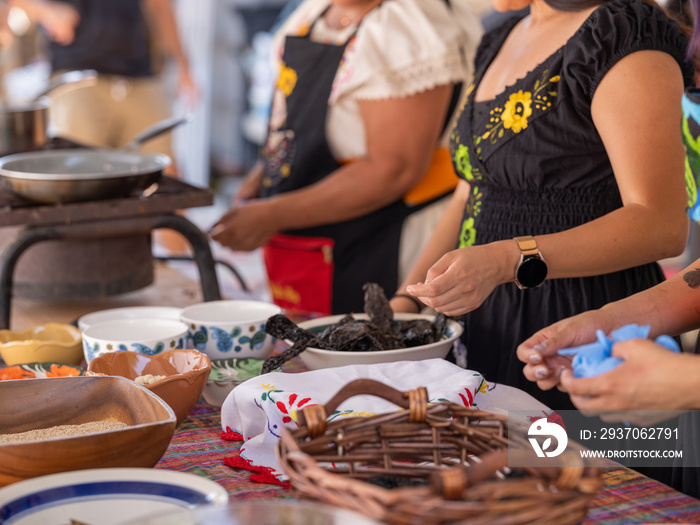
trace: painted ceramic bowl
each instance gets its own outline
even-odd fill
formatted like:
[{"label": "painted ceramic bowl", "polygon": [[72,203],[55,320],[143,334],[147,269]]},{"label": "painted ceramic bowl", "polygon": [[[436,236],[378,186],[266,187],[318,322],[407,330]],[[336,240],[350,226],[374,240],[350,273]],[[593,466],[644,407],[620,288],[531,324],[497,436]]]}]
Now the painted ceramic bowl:
[{"label": "painted ceramic bowl", "polygon": [[210,373],[210,359],[204,354],[196,350],[177,349],[165,351],[151,356],[130,351],[122,352],[108,352],[91,360],[88,366],[88,374],[93,373],[125,377],[138,382],[167,402],[176,414],[178,425],[186,418],[201,395]]},{"label": "painted ceramic bowl", "polygon": [[[299,356],[305,365],[311,370],[357,364],[370,364],[403,361],[414,361],[446,357],[455,340],[459,338],[463,331],[462,325],[456,321],[448,319],[446,333],[440,341],[434,343],[399,349],[365,352],[352,352],[334,351],[310,347],[305,349]],[[345,315],[336,315],[309,320],[298,323],[298,327],[314,332],[320,333],[329,326],[341,320]],[[407,320],[422,319],[433,320],[434,316],[421,314],[395,313],[394,320]],[[368,319],[367,314],[355,314],[355,319]]]},{"label": "painted ceramic bowl", "polygon": [[0,355],[7,365],[13,365],[44,362],[61,363],[78,365],[83,361],[83,356],[80,330],[69,324],[54,323],[41,324],[20,332],[15,332],[8,330],[0,330]]},{"label": "painted ceramic bowl", "polygon": [[120,377],[102,376],[96,377],[80,376],[4,381],[0,382],[0,486],[31,478],[62,472],[87,469],[119,467],[153,467],[166,451],[176,426],[176,417],[169,405],[158,396],[132,381]]},{"label": "painted ceramic bowl", "polygon": [[188,347],[197,349],[207,354],[212,360],[236,358],[247,358],[264,359],[270,355],[276,340],[265,332],[265,325],[268,318],[281,312],[281,308],[267,302],[243,300],[223,300],[197,304],[183,309],[180,319],[189,326]]},{"label": "painted ceramic bowl", "polygon": [[83,315],[77,321],[78,328],[82,331],[86,330],[90,326],[97,323],[119,319],[159,318],[175,320],[179,320],[182,309],[175,307],[141,306],[136,306],[132,307],[124,307],[114,308],[97,311]]},{"label": "painted ceramic bowl", "polygon": [[220,407],[226,398],[233,389],[240,384],[256,376],[260,375],[264,359],[243,358],[235,359],[213,360],[211,363],[211,370],[206,384],[203,391],[203,398],[209,405]]},{"label": "painted ceramic bowl", "polygon": [[85,362],[90,363],[94,358],[109,352],[122,351],[132,351],[151,356],[167,350],[184,348],[188,329],[186,325],[180,321],[166,319],[148,318],[141,318],[137,319],[117,319],[110,321],[105,321],[89,326],[82,334]]}]

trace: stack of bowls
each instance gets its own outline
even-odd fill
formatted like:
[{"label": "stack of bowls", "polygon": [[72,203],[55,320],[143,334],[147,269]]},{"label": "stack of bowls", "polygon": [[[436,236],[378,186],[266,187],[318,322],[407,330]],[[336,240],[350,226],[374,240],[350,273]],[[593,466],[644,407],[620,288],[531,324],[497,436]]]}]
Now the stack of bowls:
[{"label": "stack of bowls", "polygon": [[[195,350],[206,355],[212,365],[203,392],[205,401],[218,407],[234,387],[242,382],[260,374],[264,360],[272,353],[276,340],[265,332],[265,326],[269,317],[281,313],[281,308],[267,302],[248,300],[221,300],[195,304],[183,309],[167,307],[134,307],[118,308],[90,313],[78,319],[78,326],[82,331],[84,357],[90,371],[112,374],[103,367],[121,369],[128,363],[129,372],[116,373],[133,379],[135,367],[140,369],[169,361],[165,359],[144,359],[133,357],[113,357],[111,353],[134,352],[152,358],[174,349]],[[179,411],[178,422],[182,420],[184,411]],[[100,364],[91,365],[98,358]],[[99,358],[108,355],[108,360]]]},{"label": "stack of bowls", "polygon": [[204,389],[204,398],[209,404],[220,406],[230,391],[243,381],[259,375],[264,361],[273,351],[276,340],[264,331],[268,317],[281,313],[281,307],[265,302],[248,300],[222,300],[196,304],[183,309],[179,318],[188,326],[187,347],[196,349],[206,354],[211,359],[211,371],[209,379]]}]

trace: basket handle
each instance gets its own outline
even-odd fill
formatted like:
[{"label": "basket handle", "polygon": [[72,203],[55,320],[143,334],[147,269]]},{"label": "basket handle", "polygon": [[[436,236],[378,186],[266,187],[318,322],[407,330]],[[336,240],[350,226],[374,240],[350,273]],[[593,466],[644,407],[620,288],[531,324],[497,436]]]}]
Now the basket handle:
[{"label": "basket handle", "polygon": [[[455,500],[462,499],[465,490],[494,475],[495,472],[507,467],[510,453],[517,463],[521,463],[526,459],[531,458],[532,454],[526,451],[509,451],[505,449],[499,449],[487,453],[481,456],[479,462],[471,464],[467,467],[461,466],[449,468],[437,471],[431,476],[431,487],[434,493],[440,495],[447,500]],[[527,468],[532,473],[536,473],[543,481],[553,484],[561,489],[570,489],[577,487],[585,492],[586,488],[585,482],[581,485],[585,467],[583,461],[578,454],[567,454],[553,459],[554,465]]]},{"label": "basket handle", "polygon": [[373,395],[389,401],[402,408],[409,410],[409,421],[416,422],[425,421],[427,414],[428,395],[426,387],[420,387],[414,390],[402,392],[388,385],[372,379],[357,379],[345,385],[324,405],[311,405],[304,408],[298,416],[299,425],[306,426],[311,437],[316,437],[324,433],[326,429],[326,418],[332,413],[346,400],[357,395]]}]

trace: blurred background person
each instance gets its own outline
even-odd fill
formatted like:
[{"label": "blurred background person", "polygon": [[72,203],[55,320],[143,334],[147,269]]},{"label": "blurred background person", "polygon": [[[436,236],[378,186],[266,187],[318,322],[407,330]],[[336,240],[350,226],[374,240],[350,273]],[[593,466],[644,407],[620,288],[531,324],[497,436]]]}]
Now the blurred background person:
[{"label": "blurred background person", "polygon": [[[74,70],[95,70],[99,74],[94,85],[51,92],[51,134],[90,147],[121,147],[146,128],[172,115],[173,99],[163,78],[164,60],[173,60],[177,67],[177,93],[192,110],[198,101],[198,89],[191,75],[188,61],[180,40],[171,0],[10,0],[10,6],[22,8],[31,19],[44,29],[48,37],[48,56],[52,76]],[[174,162],[165,172],[171,175],[177,174],[176,157],[173,150],[171,133],[166,133],[143,144],[141,151],[167,154]],[[175,254],[186,253],[190,248],[181,235],[170,230],[155,230],[156,244]]]},{"label": "blurred background person", "polygon": [[212,238],[234,250],[253,250],[262,246],[273,300],[286,309],[322,313],[344,313],[363,310],[363,284],[374,281],[389,292],[395,288],[433,228],[456,182],[443,134],[463,84],[470,78],[472,57],[482,33],[479,3],[436,0],[305,0],[290,16],[276,34],[275,57],[279,74],[271,110],[267,140],[262,149],[262,159],[247,176],[231,208],[212,229]]},{"label": "blurred background person", "polygon": [[[170,0],[10,0],[10,5],[22,8],[30,17],[44,28],[49,39],[48,54],[52,75],[73,70],[93,69],[98,72],[97,84],[79,89],[63,90],[52,95],[51,124],[56,135],[88,146],[121,147],[140,131],[172,114],[172,100],[160,75],[163,69],[163,54],[178,65],[178,94],[186,99],[192,107],[197,103],[198,90],[190,74],[189,65],[181,44]],[[143,145],[143,151],[165,153],[174,159],[169,133]]]}]

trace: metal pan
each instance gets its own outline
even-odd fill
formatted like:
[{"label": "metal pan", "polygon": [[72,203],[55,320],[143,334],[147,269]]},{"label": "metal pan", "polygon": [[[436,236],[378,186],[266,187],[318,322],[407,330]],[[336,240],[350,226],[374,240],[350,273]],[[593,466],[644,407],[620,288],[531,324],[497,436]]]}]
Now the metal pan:
[{"label": "metal pan", "polygon": [[108,150],[65,149],[67,150],[43,151],[15,154],[0,158],[0,172],[4,188],[18,196],[31,201],[41,203],[67,203],[112,198],[126,197],[136,190],[144,190],[159,180],[163,170],[171,164],[171,160],[167,155]]},{"label": "metal pan", "polygon": [[10,102],[0,99],[0,156],[39,149],[47,143],[49,137],[47,133],[51,101],[46,95],[64,86],[75,87],[94,84],[97,78],[97,73],[93,70],[67,72],[53,79],[50,83],[34,100],[23,102]]},{"label": "metal pan", "polygon": [[116,150],[83,148],[36,151],[14,154],[0,158],[0,175],[4,188],[15,195],[33,202],[49,204],[68,203],[113,198],[126,197],[137,191],[145,192],[158,182],[164,169],[172,163],[168,155],[137,152],[138,145],[192,119],[188,116],[167,119],[148,128],[132,140],[127,147]]}]

